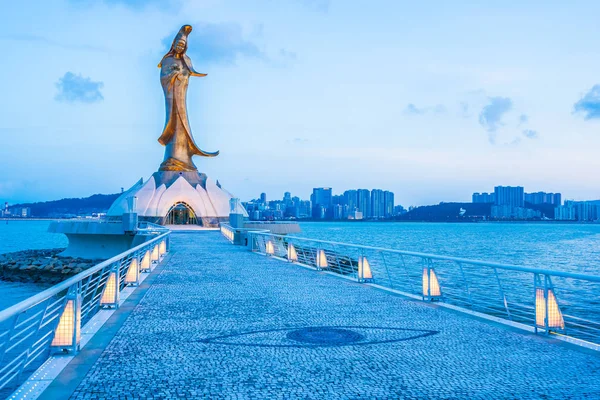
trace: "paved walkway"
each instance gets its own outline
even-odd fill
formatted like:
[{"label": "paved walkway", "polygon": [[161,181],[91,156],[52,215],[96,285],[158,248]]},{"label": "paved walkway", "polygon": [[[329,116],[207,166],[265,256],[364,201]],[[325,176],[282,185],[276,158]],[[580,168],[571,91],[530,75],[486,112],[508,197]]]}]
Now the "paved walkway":
[{"label": "paved walkway", "polygon": [[[244,248],[231,246],[216,232],[178,233],[173,235],[171,257],[115,336],[73,394],[74,399],[103,398],[232,398],[280,398],[335,399],[340,398],[531,399],[600,398],[600,357],[529,334],[517,332],[446,310],[436,308],[342,279],[250,253]],[[320,337],[304,327],[332,327],[340,328]]]}]

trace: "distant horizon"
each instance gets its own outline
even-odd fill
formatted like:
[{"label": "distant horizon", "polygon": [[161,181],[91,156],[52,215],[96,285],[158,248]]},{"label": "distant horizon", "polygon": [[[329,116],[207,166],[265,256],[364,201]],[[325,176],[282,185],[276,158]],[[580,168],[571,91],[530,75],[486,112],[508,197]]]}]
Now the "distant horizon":
[{"label": "distant horizon", "polygon": [[352,188],[384,188],[395,193],[399,205],[431,205],[443,201],[468,202],[472,192],[489,191],[496,184],[525,187],[528,192],[561,192],[565,199],[584,200],[600,198],[600,181],[594,173],[600,169],[600,57],[594,39],[600,36],[600,3],[589,0],[567,4],[526,3],[510,0],[497,4],[474,5],[463,0],[432,5],[381,0],[365,5],[337,0],[308,0],[201,2],[190,0],[37,0],[6,5],[0,18],[0,51],[19,61],[4,63],[3,95],[0,99],[0,201],[12,203],[79,197],[96,192],[107,193],[129,188],[141,177],[147,180],[163,161],[164,147],[157,142],[165,123],[165,105],[157,66],[182,24],[192,24],[188,53],[196,70],[209,76],[190,81],[187,104],[191,129],[199,148],[221,152],[217,158],[195,158],[198,168],[242,200],[264,192],[278,196],[288,191],[307,199],[313,187]]},{"label": "distant horizon", "polygon": [[[86,195],[81,196],[57,198],[45,200],[29,201],[19,201],[12,203],[9,202],[9,208],[13,206],[24,204],[39,203],[55,201],[67,199],[74,199],[87,198],[96,195],[114,195],[121,194],[121,192],[115,192],[113,193],[94,193],[86,196]],[[417,207],[435,205],[442,203],[472,203],[472,198],[465,201],[455,200],[445,200],[435,201],[431,203],[423,204],[404,204],[396,200],[395,201],[395,205],[401,205],[407,209],[412,206]],[[259,199],[261,193],[266,193],[267,197],[267,201],[279,201],[283,199],[285,192],[290,192],[293,198],[295,197],[294,192],[288,191],[284,191],[279,198],[270,198],[268,192],[259,192],[258,196],[246,199],[240,198],[240,202],[248,202]],[[569,200],[578,201],[600,201],[600,198],[576,199],[566,197],[563,193],[559,192],[562,197],[562,202]],[[332,195],[343,195],[344,191],[349,190],[353,190],[355,189],[346,189],[340,193],[334,192],[332,187]],[[297,196],[302,200],[310,200],[310,193],[307,197]],[[0,206],[4,207],[5,200],[0,199]],[[372,188],[367,190],[379,189],[388,190],[384,188]],[[536,193],[527,191],[525,187],[525,193]],[[331,186],[323,186],[327,188]],[[359,188],[363,190],[367,188]],[[395,192],[394,196],[398,196]]]}]

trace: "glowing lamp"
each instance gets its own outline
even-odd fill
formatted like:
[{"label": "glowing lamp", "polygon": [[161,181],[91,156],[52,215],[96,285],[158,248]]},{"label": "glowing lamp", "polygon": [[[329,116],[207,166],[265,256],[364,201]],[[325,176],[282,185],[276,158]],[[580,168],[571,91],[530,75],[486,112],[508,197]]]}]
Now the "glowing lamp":
[{"label": "glowing lamp", "polygon": [[296,262],[298,261],[298,257],[297,252],[292,243],[288,244],[288,252],[287,257],[289,262]]},{"label": "glowing lamp", "polygon": [[266,247],[265,251],[267,255],[272,256],[274,253],[274,246],[272,241],[270,240],[269,239],[266,243]]},{"label": "glowing lamp", "polygon": [[322,270],[320,269],[327,268],[328,266],[326,255],[324,250],[320,248],[317,252],[316,263],[317,269]]},{"label": "glowing lamp", "polygon": [[563,317],[556,298],[554,292],[553,288],[536,287],[536,326],[548,330],[557,329],[564,330],[565,326]]},{"label": "glowing lamp", "polygon": [[166,246],[166,240],[164,240],[160,242],[159,247],[159,256],[161,257],[165,255],[167,251]]},{"label": "glowing lamp", "polygon": [[441,291],[438,279],[434,269],[429,267],[423,268],[422,285],[422,289],[423,299],[433,300],[437,298],[441,297]]},{"label": "glowing lamp", "polygon": [[139,283],[139,266],[137,257],[133,257],[128,268],[125,278],[125,284],[136,285],[140,284]]},{"label": "glowing lamp", "polygon": [[361,282],[368,282],[373,280],[372,274],[371,270],[370,265],[366,257],[362,256],[360,256],[358,262],[358,281]]},{"label": "glowing lamp", "polygon": [[117,275],[115,271],[111,271],[103,292],[100,302],[101,306],[113,307],[118,308],[119,294],[119,289]]},{"label": "glowing lamp", "polygon": [[151,270],[150,253],[150,252],[151,251],[147,250],[144,255],[142,259],[141,266],[141,271],[148,272]]},{"label": "glowing lamp", "polygon": [[151,261],[157,263],[159,260],[159,247],[157,243],[153,248],[151,254]]},{"label": "glowing lamp", "polygon": [[81,334],[80,330],[81,314],[80,302],[78,298],[67,299],[66,304],[57,326],[51,346],[54,347],[58,347],[65,350],[77,351],[79,345]]}]

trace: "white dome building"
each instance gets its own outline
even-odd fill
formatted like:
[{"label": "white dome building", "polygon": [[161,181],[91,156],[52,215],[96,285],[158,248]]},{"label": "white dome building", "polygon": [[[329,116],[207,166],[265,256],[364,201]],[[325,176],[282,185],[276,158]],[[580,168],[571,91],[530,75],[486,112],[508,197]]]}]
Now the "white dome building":
[{"label": "white dome building", "polygon": [[[230,201],[234,196],[222,188],[219,183],[196,171],[157,171],[144,183],[142,178],[131,188],[118,197],[107,212],[109,219],[122,217],[124,213],[133,212],[137,213],[139,220],[157,223],[163,225],[181,225],[190,224],[208,227],[217,227],[220,221],[228,220],[230,209]],[[137,198],[134,211],[129,209],[128,200],[131,196]],[[246,210],[242,207],[244,218],[248,216]]]}]

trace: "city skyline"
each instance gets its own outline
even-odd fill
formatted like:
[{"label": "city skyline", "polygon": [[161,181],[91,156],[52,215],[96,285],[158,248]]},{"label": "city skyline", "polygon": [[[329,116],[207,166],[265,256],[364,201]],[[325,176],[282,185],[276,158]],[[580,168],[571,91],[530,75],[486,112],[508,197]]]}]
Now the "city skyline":
[{"label": "city skyline", "polygon": [[[156,169],[163,150],[154,138],[162,131],[164,110],[156,65],[183,22],[195,25],[195,67],[209,76],[190,85],[190,118],[199,146],[222,150],[219,158],[196,161],[200,170],[220,181],[239,198],[250,198],[258,190],[283,194],[287,189],[306,196],[314,186],[390,188],[400,204],[417,205],[449,201],[469,202],[469,194],[496,184],[525,186],[532,191],[562,192],[566,198],[580,200],[600,198],[598,180],[589,178],[600,166],[595,149],[600,148],[600,56],[589,50],[588,40],[600,33],[596,18],[600,4],[586,0],[568,4],[506,2],[474,6],[462,1],[431,5],[384,1],[372,2],[369,7],[333,0],[244,1],[197,2],[189,0],[59,0],[47,3],[40,0],[4,7],[0,20],[0,50],[20,61],[5,64],[3,86],[7,95],[0,99],[1,164],[0,199],[13,203],[87,196],[94,193],[115,193]],[[258,161],[267,154],[269,163]]]}]

